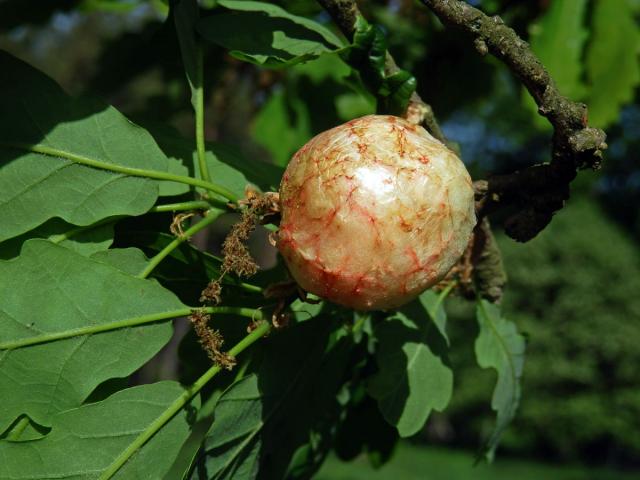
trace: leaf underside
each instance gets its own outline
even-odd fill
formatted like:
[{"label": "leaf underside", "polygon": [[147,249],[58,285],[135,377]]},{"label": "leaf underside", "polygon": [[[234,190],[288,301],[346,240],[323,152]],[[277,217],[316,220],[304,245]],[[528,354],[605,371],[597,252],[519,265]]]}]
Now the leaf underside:
[{"label": "leaf underside", "polygon": [[278,6],[268,3],[250,1],[220,0],[218,4],[231,10],[202,18],[197,25],[198,32],[207,40],[223,47],[239,59],[262,66],[275,68],[288,66],[315,58],[325,53],[329,53],[343,46],[342,41],[329,30],[313,20],[290,14]]}]

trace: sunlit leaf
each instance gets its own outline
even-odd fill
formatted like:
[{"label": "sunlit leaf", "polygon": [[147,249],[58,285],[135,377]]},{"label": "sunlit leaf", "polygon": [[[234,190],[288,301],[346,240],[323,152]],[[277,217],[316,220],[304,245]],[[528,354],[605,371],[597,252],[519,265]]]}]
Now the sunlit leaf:
[{"label": "sunlit leaf", "polygon": [[[256,158],[246,158],[237,148],[218,142],[207,142],[205,155],[212,181],[225,186],[229,190],[240,197],[244,197],[245,187],[249,184],[254,184],[264,191],[278,189],[283,170],[279,167]],[[195,143],[191,140],[165,131],[156,133],[154,128],[152,128],[155,137],[162,150],[171,158],[186,164],[190,161],[192,165],[196,154]]]},{"label": "sunlit leaf", "polygon": [[379,342],[376,357],[379,370],[371,379],[369,385],[369,392],[378,401],[378,405],[384,417],[390,424],[395,426],[402,437],[410,436],[418,432],[424,425],[432,410],[442,411],[447,405],[451,397],[453,384],[453,374],[445,359],[446,343],[444,338],[421,306],[414,302],[375,328],[375,335]]},{"label": "sunlit leaf", "polygon": [[514,417],[519,401],[521,392],[520,383],[524,361],[525,343],[524,337],[518,333],[515,324],[502,317],[498,306],[483,299],[478,301],[477,310],[477,315],[480,331],[475,343],[476,360],[481,368],[492,368],[497,371],[498,377],[491,404],[493,409],[497,412],[496,426],[487,443],[483,453],[491,460],[503,432]]},{"label": "sunlit leaf", "polygon": [[183,166],[168,159],[145,130],[133,124],[112,107],[93,101],[71,98],[56,84],[42,73],[4,52],[0,52],[0,89],[3,93],[0,97],[0,216],[3,220],[0,241],[19,235],[54,217],[59,217],[75,225],[89,225],[107,217],[119,215],[136,215],[146,212],[154,203],[158,195],[175,195],[189,191],[186,185],[130,176],[81,165],[73,161],[74,156],[116,165],[162,171],[185,171]]},{"label": "sunlit leaf", "polygon": [[[45,335],[72,333],[75,329],[143,318],[148,316],[161,318],[171,312],[185,307],[173,294],[152,280],[144,280],[124,271],[126,265],[141,267],[140,253],[133,249],[123,252],[100,253],[98,259],[91,259],[44,240],[35,239],[26,242],[19,257],[8,261],[0,261],[0,283],[6,291],[0,311],[0,348],[0,379],[0,392],[12,392],[4,398],[0,414],[0,433],[21,414],[26,414],[38,424],[49,425],[53,415],[63,410],[76,407],[102,382],[110,378],[127,376],[151,358],[171,337],[172,327],[169,321],[158,322],[91,335],[85,335],[10,349],[5,349],[18,342],[32,341]],[[118,268],[109,264],[110,257],[115,255]]]},{"label": "sunlit leaf", "polygon": [[446,330],[447,316],[443,304],[446,297],[449,292],[445,290],[441,292],[436,292],[430,289],[421,294],[419,297],[420,302],[438,329],[440,333],[449,346],[449,339]]},{"label": "sunlit leaf", "polygon": [[531,26],[531,34],[530,39],[531,47],[553,77],[562,94],[574,98],[579,98],[584,92],[584,86],[581,80],[582,70],[582,53],[588,32],[585,26],[585,19],[587,0],[570,0],[559,2],[550,2],[548,10],[539,21]]},{"label": "sunlit leaf", "polygon": [[[185,391],[177,382],[160,382],[153,384],[140,386],[120,391],[100,402],[82,406],[56,414],[51,419],[51,432],[45,437],[38,440],[22,442],[0,442],[0,478],[23,479],[67,478],[82,479],[96,479],[131,443],[145,429],[175,400]],[[199,407],[199,400],[194,400],[188,409],[184,409],[175,416],[134,455],[113,477],[117,479],[145,478],[152,479],[164,477],[189,434],[193,416],[189,411]]]},{"label": "sunlit leaf", "polygon": [[338,96],[335,100],[335,104],[338,116],[341,120],[346,121],[363,116],[373,114],[375,113],[375,102],[361,94],[355,93],[345,93]]}]

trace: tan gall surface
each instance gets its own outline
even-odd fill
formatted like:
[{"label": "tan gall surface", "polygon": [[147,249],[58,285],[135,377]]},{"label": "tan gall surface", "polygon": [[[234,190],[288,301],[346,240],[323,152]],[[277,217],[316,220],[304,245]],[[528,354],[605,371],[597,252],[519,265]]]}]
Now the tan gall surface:
[{"label": "tan gall surface", "polygon": [[296,281],[306,290],[336,303],[360,310],[389,309],[402,305],[442,279],[463,253],[475,224],[474,197],[470,175],[458,157],[423,129],[398,117],[372,115],[357,119],[317,135],[295,154],[284,174],[280,189],[282,216],[277,245]]}]

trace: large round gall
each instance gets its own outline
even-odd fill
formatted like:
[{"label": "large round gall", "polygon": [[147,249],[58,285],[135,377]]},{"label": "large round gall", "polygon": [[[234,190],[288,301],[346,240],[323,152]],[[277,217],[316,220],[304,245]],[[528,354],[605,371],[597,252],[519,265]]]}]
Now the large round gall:
[{"label": "large round gall", "polygon": [[373,115],[357,119],[317,135],[296,153],[287,168],[280,185],[281,223],[277,238],[277,245],[293,277],[302,288],[328,300],[359,310],[389,309],[403,305],[443,278],[464,252],[475,224],[474,197],[470,176],[457,156],[423,129],[398,117]]}]

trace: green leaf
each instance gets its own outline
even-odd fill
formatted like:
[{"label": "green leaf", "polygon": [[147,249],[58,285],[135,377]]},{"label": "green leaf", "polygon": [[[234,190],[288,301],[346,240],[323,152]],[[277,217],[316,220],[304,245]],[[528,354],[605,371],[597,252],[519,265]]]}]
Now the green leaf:
[{"label": "green leaf", "polygon": [[198,72],[198,47],[196,36],[195,26],[199,18],[198,4],[196,0],[179,0],[172,3],[172,12],[186,76],[190,86],[191,92],[191,101],[195,110],[197,108],[195,98],[197,88],[201,87]]},{"label": "green leaf", "polygon": [[289,91],[285,92],[281,90],[271,95],[255,118],[252,127],[252,134],[256,142],[268,150],[277,165],[286,166],[294,153],[312,137],[310,112],[304,102]]},{"label": "green leaf", "polygon": [[[340,408],[335,396],[340,388],[352,344],[342,328],[332,334],[329,318],[319,318],[298,324],[268,340],[262,355],[262,361],[256,371],[235,383],[221,396],[214,411],[214,422],[205,442],[206,457],[200,459],[199,468],[210,478],[235,480],[255,477],[257,470],[265,478],[284,478],[287,471],[290,478],[296,478],[306,471],[308,477],[329,448],[329,433],[325,429],[334,422]],[[290,460],[295,451],[296,457],[290,467]]]},{"label": "green leaf", "polygon": [[[206,147],[206,159],[212,180],[224,186],[240,197],[244,197],[245,187],[249,184],[253,184],[265,191],[278,189],[283,170],[284,169],[257,159],[244,157],[239,150],[234,147],[218,142],[207,142]],[[174,133],[170,133],[165,130],[161,133],[152,127],[152,131],[158,143],[164,152],[171,158],[186,164],[194,162],[196,157],[196,152],[192,141]]]},{"label": "green leaf", "polygon": [[344,42],[329,29],[316,22],[303,17],[290,14],[283,9],[270,3],[246,0],[218,0],[217,4],[229,9],[237,11],[262,12],[275,18],[284,18],[315,32],[321,36],[329,44],[335,47],[340,47],[344,46]]},{"label": "green leaf", "polygon": [[105,264],[117,269],[127,274],[134,276],[138,275],[146,266],[148,261],[143,252],[135,248],[123,248],[121,249],[110,249],[105,251],[97,252],[91,255],[91,260]]},{"label": "green leaf", "polygon": [[344,46],[343,42],[329,30],[313,20],[290,14],[278,6],[268,3],[243,0],[220,0],[218,4],[232,11],[217,13],[199,21],[197,27],[199,33],[207,40],[228,49],[233,56],[245,61],[271,68],[284,67],[315,58]]},{"label": "green leaf", "polygon": [[144,0],[133,0],[125,2],[118,0],[81,0],[79,7],[83,13],[94,12],[107,12],[115,14],[128,14],[133,10],[141,6]]},{"label": "green leaf", "polygon": [[385,34],[380,26],[370,24],[359,14],[356,19],[355,31],[353,37],[353,44],[341,53],[345,61],[358,72],[363,82],[372,93],[376,95],[379,101],[378,112],[399,115],[405,112],[410,98],[417,86],[417,82],[411,73],[404,70],[400,70],[392,74],[388,74],[385,69],[387,53],[387,42]]},{"label": "green leaf", "polygon": [[483,452],[489,460],[492,460],[501,435],[515,415],[521,394],[520,383],[524,363],[525,343],[524,337],[518,333],[515,324],[502,317],[498,306],[482,299],[477,303],[477,315],[480,331],[475,343],[475,351],[478,364],[483,368],[492,368],[497,371],[498,377],[492,398],[491,406],[497,413],[497,420],[495,428],[485,447]]},{"label": "green leaf", "polygon": [[450,342],[446,330],[447,316],[443,306],[444,300],[450,292],[450,289],[446,289],[438,293],[431,290],[427,290],[419,296],[419,301],[427,312],[449,347]]},{"label": "green leaf", "polygon": [[341,120],[346,121],[366,115],[374,114],[376,109],[375,104],[375,99],[369,98],[359,93],[353,93],[349,92],[340,95],[335,98],[335,105],[338,117]]},{"label": "green leaf", "polygon": [[18,255],[24,242],[32,238],[42,238],[47,239],[51,242],[69,249],[85,256],[89,256],[96,252],[108,249],[113,241],[113,232],[115,220],[105,219],[95,224],[84,227],[77,227],[59,219],[54,218],[35,228],[34,230],[0,243],[0,259],[9,259]]},{"label": "green leaf", "polygon": [[[67,410],[53,416],[51,420],[51,432],[44,438],[35,441],[17,442],[0,442],[0,478],[25,479],[63,478],[86,479],[95,479],[106,469],[115,458],[177,398],[185,391],[178,383],[166,381],[132,388],[117,392],[103,401]],[[155,435],[121,468],[113,478],[127,479],[136,478],[164,478],[171,465],[190,432],[191,410],[199,408],[199,401],[195,399],[189,409],[184,409],[175,416]]]},{"label": "green leaf", "polygon": [[432,410],[442,411],[448,404],[452,393],[453,375],[446,359],[446,343],[440,332],[428,318],[426,312],[417,302],[413,302],[392,317],[386,320],[375,329],[375,335],[379,343],[376,356],[379,371],[371,377],[368,387],[369,392],[377,401],[382,414],[390,424],[395,426],[402,437],[408,437],[418,432],[424,425]]},{"label": "green leaf", "polygon": [[228,169],[233,169],[244,177],[244,185],[251,183],[259,187],[264,191],[274,190],[278,191],[281,178],[284,170],[280,167],[259,159],[245,157],[237,148],[229,145],[217,142],[207,143],[207,159],[212,178],[216,179],[221,178]]},{"label": "green leaf", "polygon": [[215,390],[202,404],[198,411],[189,436],[178,453],[172,467],[164,478],[169,479],[184,479],[189,478],[189,474],[199,452],[205,437],[211,425],[213,418],[213,410],[222,392],[221,390]]},{"label": "green leaf", "polygon": [[[222,263],[221,259],[207,252],[201,251],[188,242],[184,242],[167,256],[153,272],[153,276],[164,286],[176,294],[186,305],[197,305],[202,291],[211,279],[217,279],[221,277]],[[223,302],[228,305],[238,305],[260,307],[265,305],[261,295],[255,295],[261,292],[260,288],[254,286],[256,278],[250,279],[251,286],[232,275],[226,275],[222,278],[223,288]],[[138,229],[134,226],[124,231],[120,231],[118,237],[121,242],[143,249],[151,257],[175,240],[174,236],[149,229]],[[260,282],[262,286],[268,282]],[[144,266],[137,271],[142,271]]]},{"label": "green leaf", "polygon": [[639,9],[637,4],[633,4],[628,0],[596,0],[592,17],[593,33],[587,54],[586,67],[590,90],[587,102],[589,106],[589,123],[604,128],[617,120],[621,106],[633,101],[635,88],[640,82],[640,31],[638,27],[637,16]]},{"label": "green leaf", "polygon": [[166,182],[131,176],[81,165],[72,159],[76,156],[112,165],[149,169],[163,172],[181,170],[183,166],[169,161],[147,132],[129,121],[113,108],[94,101],[75,99],[68,96],[48,77],[28,65],[4,52],[0,52],[0,89],[3,93],[0,99],[0,215],[3,219],[0,241],[22,234],[54,217],[59,217],[75,225],[89,225],[107,217],[118,215],[138,215],[150,209],[159,194],[177,194],[187,192],[188,186],[179,184],[168,184],[166,192],[159,191]]},{"label": "green leaf", "polygon": [[[583,98],[585,91],[585,86],[582,80],[583,70],[582,56],[585,42],[588,36],[588,32],[584,24],[587,4],[587,0],[568,0],[570,1],[551,2],[548,10],[539,21],[533,24],[530,29],[530,39],[531,47],[553,78],[561,93],[566,96],[573,99]],[[525,103],[533,112],[537,112],[537,107],[532,97],[526,93]],[[543,128],[550,128],[550,124],[546,120],[535,113],[536,123]]]},{"label": "green leaf", "polygon": [[257,473],[259,464],[258,456],[261,439],[259,434],[264,425],[262,420],[263,414],[261,395],[258,385],[258,377],[252,374],[240,380],[224,393],[218,401],[214,415],[213,427],[207,437],[205,445],[207,452],[207,478],[253,478]]},{"label": "green leaf", "polygon": [[363,86],[358,78],[352,74],[352,70],[341,58],[339,54],[327,54],[316,59],[293,67],[289,70],[287,75],[261,106],[251,125],[251,133],[256,142],[268,150],[274,162],[280,165],[286,165],[294,153],[301,147],[316,133],[334,127],[337,123],[375,112],[375,99]]},{"label": "green leaf", "polygon": [[384,112],[386,112],[398,115],[403,114],[406,110],[411,96],[415,91],[417,87],[417,81],[412,74],[405,70],[401,70],[385,77],[385,91],[384,89],[385,102],[383,102]]},{"label": "green leaf", "polygon": [[[60,411],[76,407],[102,382],[111,378],[128,376],[153,356],[171,337],[172,327],[170,322],[157,322],[90,335],[84,335],[10,349],[11,345],[38,341],[42,336],[71,335],[79,328],[97,328],[113,322],[132,322],[136,320],[173,318],[172,312],[186,308],[173,294],[152,280],[144,280],[104,262],[115,253],[101,254],[99,260],[90,259],[44,240],[35,239],[26,242],[19,257],[8,261],[0,261],[0,284],[9,286],[11,294],[4,297],[0,311],[0,349],[0,392],[12,392],[3,402],[0,418],[0,433],[20,414],[26,414],[38,424],[49,425],[53,415]],[[129,253],[128,263],[135,264]]]},{"label": "green leaf", "polygon": [[587,0],[570,0],[561,2],[551,2],[548,10],[540,20],[531,26],[530,37],[531,47],[552,76],[562,94],[572,98],[580,98],[584,92],[584,86],[581,80],[582,72],[582,53],[588,32],[584,24]]},{"label": "green leaf", "polygon": [[[158,194],[160,197],[181,195],[188,192],[190,188],[189,186],[183,183],[168,181],[158,181],[159,189]],[[188,167],[178,160],[174,158],[166,158],[167,164],[167,173],[179,176],[189,176],[189,171]],[[162,152],[167,157],[166,152]]]}]

